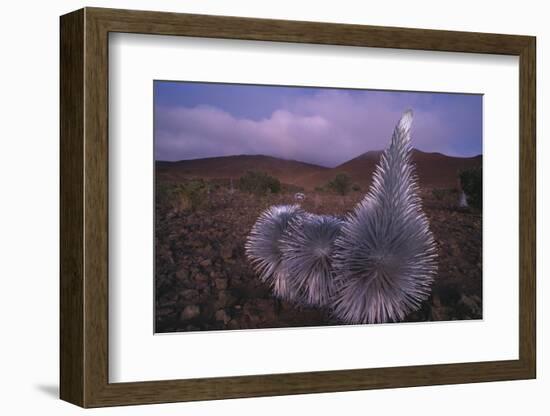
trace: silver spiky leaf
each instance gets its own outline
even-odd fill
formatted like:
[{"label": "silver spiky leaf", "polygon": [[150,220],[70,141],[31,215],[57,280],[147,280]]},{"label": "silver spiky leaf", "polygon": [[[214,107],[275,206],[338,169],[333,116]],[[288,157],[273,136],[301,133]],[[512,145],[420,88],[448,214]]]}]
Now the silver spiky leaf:
[{"label": "silver spiky leaf", "polygon": [[296,294],[296,290],[291,285],[288,278],[288,274],[281,266],[281,253],[279,241],[292,221],[304,214],[304,212],[299,205],[281,205],[279,206],[271,206],[262,213],[254,225],[249,235],[245,244],[246,255],[262,281],[270,285],[275,295],[283,299],[289,300],[295,298]]},{"label": "silver spiky leaf", "polygon": [[437,256],[435,242],[426,217],[422,210],[414,168],[411,162],[410,128],[412,121],[412,111],[406,111],[395,127],[389,148],[385,150],[375,171],[372,184],[366,196],[347,218],[335,243],[336,247],[333,265],[337,278],[338,292],[332,302],[333,312],[342,320],[349,323],[374,323],[400,321],[410,312],[418,309],[423,301],[429,296],[431,285],[437,270]]},{"label": "silver spiky leaf", "polygon": [[323,215],[305,214],[291,222],[280,240],[280,248],[282,255],[282,266],[288,274],[291,284],[297,292],[297,299],[306,305],[326,306],[334,294],[334,274],[331,266],[334,243],[341,227],[342,221],[335,217]]}]

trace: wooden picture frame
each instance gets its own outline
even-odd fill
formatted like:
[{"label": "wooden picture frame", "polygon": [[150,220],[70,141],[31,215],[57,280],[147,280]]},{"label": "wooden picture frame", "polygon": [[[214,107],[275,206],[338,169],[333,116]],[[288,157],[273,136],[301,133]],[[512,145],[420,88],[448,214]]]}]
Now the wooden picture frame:
[{"label": "wooden picture frame", "polygon": [[[535,209],[536,42],[534,37],[522,36],[382,27],[139,11],[86,8],[62,16],[60,21],[61,39],[61,88],[60,95],[61,171],[60,366],[60,395],[62,399],[83,407],[92,407],[342,391],[536,378],[535,275]],[[108,372],[108,36],[110,32],[287,42],[509,55],[519,56],[520,184],[519,359],[515,360],[298,373],[123,383],[109,383]]]}]

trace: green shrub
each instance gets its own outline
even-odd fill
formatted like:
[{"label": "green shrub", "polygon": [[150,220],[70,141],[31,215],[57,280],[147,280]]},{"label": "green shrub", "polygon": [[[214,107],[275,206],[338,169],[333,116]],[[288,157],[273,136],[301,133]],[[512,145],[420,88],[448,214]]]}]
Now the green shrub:
[{"label": "green shrub", "polygon": [[432,190],[432,194],[436,200],[444,200],[442,199],[452,198],[453,200],[457,198],[458,190],[455,188],[435,188],[433,189]]},{"label": "green shrub", "polygon": [[346,195],[350,190],[352,186],[352,182],[350,177],[344,173],[340,173],[335,176],[335,178],[327,184],[327,187],[333,190],[337,193],[341,195]]},{"label": "green shrub", "polygon": [[192,180],[185,184],[182,190],[183,198],[188,199],[191,209],[195,209],[202,205],[205,200],[206,200],[209,189],[208,185],[202,180]]},{"label": "green shrub", "polygon": [[276,193],[280,192],[281,188],[281,184],[278,179],[267,174],[263,172],[248,171],[245,175],[241,176],[238,183],[238,186],[241,191],[258,194],[262,195],[268,193]]},{"label": "green shrub", "polygon": [[432,190],[432,194],[436,200],[442,200],[445,195],[444,189],[436,188]]},{"label": "green shrub", "polygon": [[171,184],[163,184],[158,186],[156,192],[156,200],[157,204],[170,209],[179,211],[188,209],[195,210],[201,206],[206,199],[208,191],[208,185],[202,180],[190,180],[183,183]]},{"label": "green shrub", "polygon": [[469,205],[479,209],[483,208],[482,207],[482,168],[473,168],[461,171],[459,176],[460,178],[461,186],[466,196]]}]

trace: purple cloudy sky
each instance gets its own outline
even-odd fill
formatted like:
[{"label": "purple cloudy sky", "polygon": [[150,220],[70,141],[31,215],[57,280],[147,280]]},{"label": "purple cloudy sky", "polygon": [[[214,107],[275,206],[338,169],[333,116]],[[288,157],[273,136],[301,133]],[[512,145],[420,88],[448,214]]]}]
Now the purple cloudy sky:
[{"label": "purple cloudy sky", "polygon": [[155,139],[155,160],[179,160],[245,154],[262,154],[334,167],[367,151],[384,149],[388,143],[394,126],[404,109],[413,108],[415,116],[412,133],[413,146],[423,151],[468,157],[482,153],[482,95],[315,88],[154,81]]}]

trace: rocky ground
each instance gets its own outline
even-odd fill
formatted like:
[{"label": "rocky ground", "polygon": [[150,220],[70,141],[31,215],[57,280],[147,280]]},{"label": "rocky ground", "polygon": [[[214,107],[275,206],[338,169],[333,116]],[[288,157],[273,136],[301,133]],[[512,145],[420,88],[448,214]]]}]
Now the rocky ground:
[{"label": "rocky ground", "polygon": [[[327,310],[301,307],[273,298],[268,287],[259,280],[246,260],[244,246],[246,237],[261,211],[273,204],[293,203],[293,192],[261,196],[220,188],[209,193],[207,198],[192,209],[188,206],[167,206],[157,203],[156,216],[156,260],[155,283],[156,308],[155,312],[156,332],[165,332],[332,325],[340,324]],[[410,314],[405,321],[432,321],[478,319],[482,318],[481,216],[479,211],[456,208],[457,195],[449,191],[435,192],[424,190],[422,196],[426,213],[437,241],[439,253],[439,271],[433,287],[432,294],[419,311]],[[344,214],[364,195],[360,191],[344,196],[326,193],[308,193],[302,205],[306,210],[317,213]]]}]

